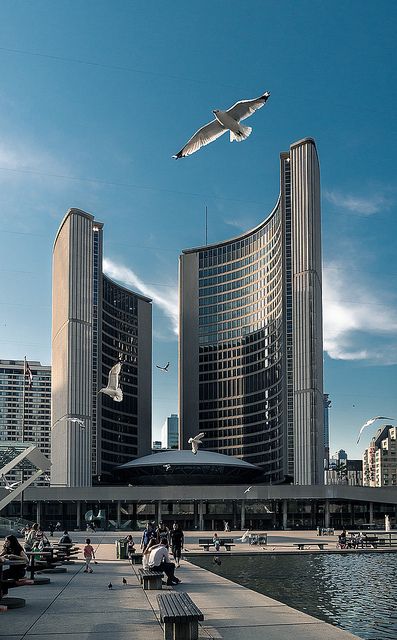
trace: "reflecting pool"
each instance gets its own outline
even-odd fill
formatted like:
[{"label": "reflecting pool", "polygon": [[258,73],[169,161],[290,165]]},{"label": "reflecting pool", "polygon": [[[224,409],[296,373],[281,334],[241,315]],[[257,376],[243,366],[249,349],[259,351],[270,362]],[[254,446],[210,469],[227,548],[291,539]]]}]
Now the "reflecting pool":
[{"label": "reflecting pool", "polygon": [[222,565],[213,564],[213,555],[195,557],[191,560],[197,565],[313,616],[340,627],[366,640],[397,640],[397,609],[396,605],[397,583],[397,553],[369,554],[329,554],[279,555],[269,554],[240,557],[234,556],[221,556]]}]

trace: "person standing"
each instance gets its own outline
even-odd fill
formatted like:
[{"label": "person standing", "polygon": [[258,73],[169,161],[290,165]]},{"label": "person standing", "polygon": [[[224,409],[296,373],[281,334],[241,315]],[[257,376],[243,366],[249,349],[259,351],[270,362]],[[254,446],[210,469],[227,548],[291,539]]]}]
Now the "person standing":
[{"label": "person standing", "polygon": [[181,555],[181,551],[184,545],[184,534],[178,523],[174,523],[173,528],[170,534],[171,549],[176,564],[176,568],[179,568],[180,564]]},{"label": "person standing", "polygon": [[170,538],[170,532],[168,528],[163,521],[160,521],[156,531],[157,542],[159,543],[166,539],[167,543],[168,545],[170,541],[169,536]]},{"label": "person standing", "polygon": [[175,564],[169,561],[169,555],[167,547],[167,542],[164,538],[162,542],[152,547],[150,551],[148,563],[150,570],[160,572],[164,572],[167,576],[167,586],[175,585],[181,582],[174,574],[175,568]]},{"label": "person standing", "polygon": [[213,544],[215,548],[216,551],[219,551],[220,547],[220,541],[216,532],[215,531],[213,538]]},{"label": "person standing", "polygon": [[144,552],[148,544],[151,539],[156,539],[156,533],[151,523],[149,522],[148,522],[143,532],[141,540],[141,545],[142,552]]},{"label": "person standing", "polygon": [[95,561],[95,553],[93,547],[92,547],[90,538],[86,538],[86,545],[83,550],[84,560],[85,558],[86,566],[83,572],[91,573],[93,572],[92,567],[91,569],[90,564],[93,558],[94,558]]}]

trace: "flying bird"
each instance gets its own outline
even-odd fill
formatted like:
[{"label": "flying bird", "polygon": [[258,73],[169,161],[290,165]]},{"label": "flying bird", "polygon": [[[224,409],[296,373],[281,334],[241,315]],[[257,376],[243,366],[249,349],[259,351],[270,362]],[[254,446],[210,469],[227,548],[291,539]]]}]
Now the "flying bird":
[{"label": "flying bird", "polygon": [[127,585],[127,581],[123,576],[122,581],[123,585]]},{"label": "flying bird", "polygon": [[78,424],[82,429],[85,429],[86,425],[85,425],[84,421],[78,418],[72,418],[68,417],[67,420],[68,421]]},{"label": "flying bird", "polygon": [[191,444],[193,454],[197,455],[198,449],[198,445],[202,443],[202,442],[201,438],[205,435],[203,431],[202,433],[200,433],[196,436],[188,439],[188,443]]},{"label": "flying bird", "polygon": [[109,590],[111,590],[113,585],[111,584],[113,583],[109,582],[108,587]]},{"label": "flying bird", "polygon": [[111,397],[115,401],[120,403],[123,399],[123,394],[121,389],[119,385],[119,378],[121,370],[122,364],[121,362],[117,362],[109,371],[108,382],[107,387],[100,389],[99,393],[103,393]]},{"label": "flying bird", "polygon": [[270,95],[269,91],[265,93],[257,98],[250,100],[243,100],[236,103],[230,108],[225,111],[217,109],[213,110],[215,119],[198,130],[189,140],[186,144],[173,158],[178,159],[192,154],[197,151],[202,147],[214,141],[228,131],[230,131],[230,142],[237,141],[239,142],[247,138],[252,133],[252,128],[240,124],[241,121],[249,117],[257,110],[264,106]]},{"label": "flying bird", "polygon": [[9,491],[13,491],[20,483],[21,482],[17,482],[9,483],[6,479],[4,475],[1,476],[4,483],[5,489]]},{"label": "flying bird", "polygon": [[163,468],[167,471],[169,471],[171,469],[171,465],[169,464],[165,464],[167,465],[163,465]]},{"label": "flying bird", "polygon": [[368,420],[361,428],[358,435],[357,444],[359,443],[360,438],[361,434],[366,427],[369,426],[378,420],[394,420],[394,418],[390,418],[383,416],[377,416]]},{"label": "flying bird", "polygon": [[156,368],[157,368],[165,372],[168,372],[168,367],[169,369],[170,362],[166,362],[168,363],[163,367],[159,365],[156,364]]},{"label": "flying bird", "polygon": [[217,556],[216,555],[213,559],[213,564],[217,564],[219,567],[222,563],[219,557]]},{"label": "flying bird", "polygon": [[242,537],[240,539],[241,542],[245,542],[245,541],[249,535],[249,531],[251,530],[248,530],[250,529],[246,530]]},{"label": "flying bird", "polygon": [[248,493],[251,489],[252,487],[253,486],[249,486],[244,492],[244,494]]}]

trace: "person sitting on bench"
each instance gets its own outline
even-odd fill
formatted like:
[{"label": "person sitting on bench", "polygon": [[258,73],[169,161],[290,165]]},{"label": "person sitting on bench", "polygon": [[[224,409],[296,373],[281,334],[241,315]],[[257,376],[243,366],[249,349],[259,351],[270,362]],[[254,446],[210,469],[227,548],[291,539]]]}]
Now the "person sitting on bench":
[{"label": "person sitting on bench", "polygon": [[[7,559],[10,560],[24,560],[26,564],[10,566],[8,569],[4,570],[2,576],[4,580],[17,580],[22,578],[25,576],[26,568],[29,562],[28,558],[15,535],[10,535],[5,538],[3,549],[0,555],[0,562]],[[5,585],[1,587],[1,597],[8,594],[8,590]]]},{"label": "person sitting on bench", "polygon": [[142,565],[143,569],[148,570],[149,568],[149,560],[150,552],[153,547],[158,545],[156,539],[151,539],[142,554]]},{"label": "person sitting on bench", "polygon": [[166,540],[164,539],[158,544],[153,546],[150,550],[148,565],[150,570],[156,572],[164,572],[167,576],[167,585],[172,585],[179,584],[181,581],[174,576],[175,564],[169,561],[168,545]]}]

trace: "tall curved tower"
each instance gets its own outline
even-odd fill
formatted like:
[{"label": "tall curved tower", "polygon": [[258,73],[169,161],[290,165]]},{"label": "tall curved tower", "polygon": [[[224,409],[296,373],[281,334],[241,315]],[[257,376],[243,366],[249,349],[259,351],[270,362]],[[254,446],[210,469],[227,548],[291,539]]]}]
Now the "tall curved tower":
[{"label": "tall curved tower", "polygon": [[319,166],[315,143],[311,138],[291,144],[290,151],[280,153],[281,167],[280,196],[271,214],[254,229],[229,241],[183,251],[180,257],[180,333],[179,376],[180,448],[186,448],[188,438],[205,431],[205,447],[210,450],[235,456],[262,467],[267,482],[294,482],[298,484],[322,484],[324,452],[323,409],[321,234]]},{"label": "tall curved tower", "polygon": [[[113,468],[151,451],[151,338],[152,309],[150,300],[115,283],[102,273],[103,225],[86,212],[73,208],[68,211],[61,224],[54,243],[53,256],[52,355],[52,426],[51,435],[52,457],[51,484],[61,486],[89,486],[93,483],[111,481]],[[117,403],[97,391],[107,384],[109,370],[121,354],[124,361],[120,378],[124,401]],[[84,422],[84,428],[70,418],[78,418]]]}]

